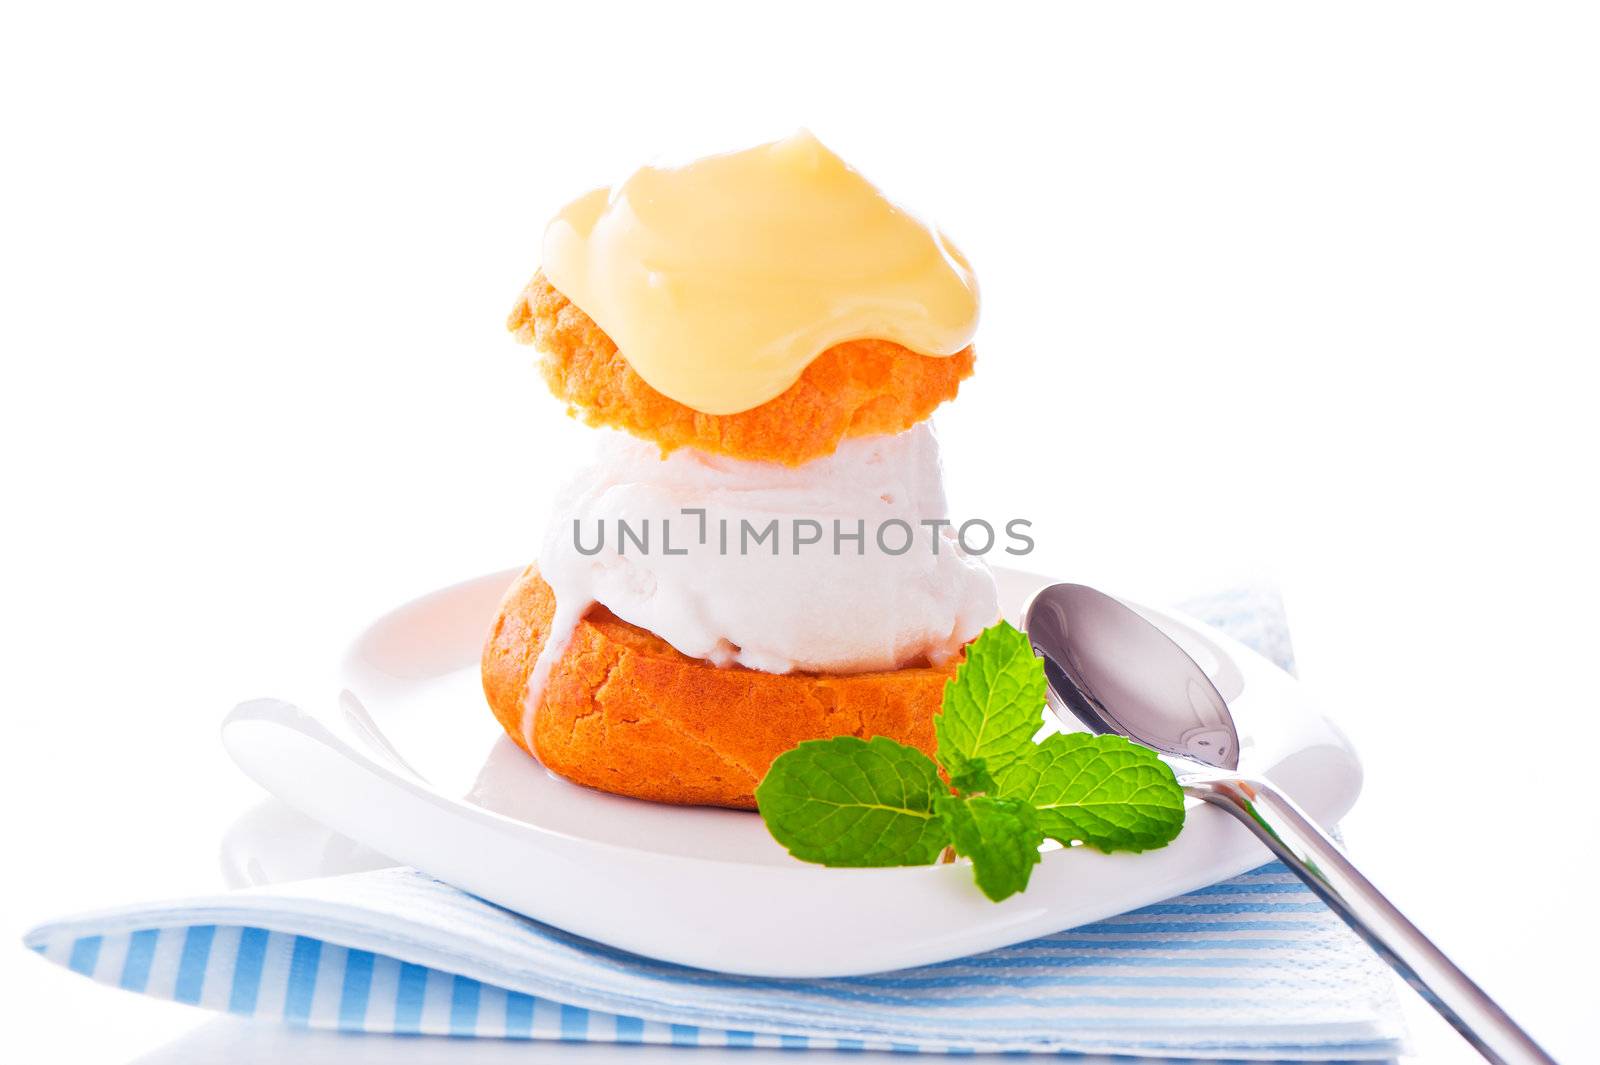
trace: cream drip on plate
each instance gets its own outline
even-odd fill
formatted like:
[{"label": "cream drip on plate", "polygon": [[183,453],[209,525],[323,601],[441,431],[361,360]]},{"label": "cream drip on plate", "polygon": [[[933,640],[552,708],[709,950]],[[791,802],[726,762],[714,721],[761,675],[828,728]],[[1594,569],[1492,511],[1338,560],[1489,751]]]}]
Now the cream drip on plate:
[{"label": "cream drip on plate", "polygon": [[820,353],[846,340],[872,338],[892,341],[923,355],[947,358],[968,346],[977,328],[978,296],[975,278],[963,255],[941,234],[898,206],[805,130],[783,140],[674,167],[644,167],[614,188],[600,188],[571,203],[547,226],[543,246],[543,270],[550,283],[607,332],[636,373],[657,391],[704,414],[725,415],[752,409],[786,391]]},{"label": "cream drip on plate", "polygon": [[[531,673],[523,716],[526,735],[548,675],[584,615],[598,602],[622,619],[656,634],[684,654],[722,666],[738,665],[767,672],[857,673],[946,661],[999,616],[995,584],[984,561],[963,553],[949,527],[923,524],[947,517],[937,442],[931,427],[924,422],[899,435],[848,439],[830,456],[796,467],[723,458],[684,448],[663,458],[655,445],[608,431],[592,464],[576,473],[558,497],[537,566],[557,600],[551,631]],[[617,536],[619,520],[636,533],[650,526],[648,550]],[[777,538],[750,546],[742,522],[762,531],[777,522]],[[898,521],[915,536],[909,548],[899,552],[903,539]],[[795,519],[817,523],[795,537]],[[822,539],[803,546],[794,542],[815,534]],[[835,521],[847,538],[835,544]]]}]

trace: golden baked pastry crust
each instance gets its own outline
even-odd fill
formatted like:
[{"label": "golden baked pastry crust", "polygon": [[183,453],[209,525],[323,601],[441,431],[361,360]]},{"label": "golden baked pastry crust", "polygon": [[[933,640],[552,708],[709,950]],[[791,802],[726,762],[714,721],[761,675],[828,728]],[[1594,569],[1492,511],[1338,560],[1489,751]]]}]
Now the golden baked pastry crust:
[{"label": "golden baked pastry crust", "polygon": [[840,735],[886,736],[933,754],[933,722],[947,681],[953,678],[961,656],[941,666],[849,675],[771,674],[740,668],[720,668],[680,653],[658,637],[597,606],[580,622],[565,653],[552,669],[536,711],[532,748],[522,734],[523,698],[531,670],[549,634],[555,603],[554,592],[530,565],[509,588],[485,646],[481,665],[484,689],[494,713],[511,738],[551,770],[578,783],[618,794],[669,803],[755,808],[753,790],[776,756],[803,741]]},{"label": "golden baked pastry crust", "polygon": [[950,357],[928,357],[884,340],[854,340],[837,345],[820,354],[785,393],[751,410],[729,415],[706,415],[660,394],[636,374],[605,331],[538,273],[524,290],[507,324],[521,342],[535,344],[544,355],[540,366],[551,391],[590,424],[619,428],[660,445],[664,452],[687,446],[732,457],[797,465],[832,453],[844,437],[900,433],[929,416],[940,403],[955,397],[960,383],[973,372],[974,354],[971,346]]}]

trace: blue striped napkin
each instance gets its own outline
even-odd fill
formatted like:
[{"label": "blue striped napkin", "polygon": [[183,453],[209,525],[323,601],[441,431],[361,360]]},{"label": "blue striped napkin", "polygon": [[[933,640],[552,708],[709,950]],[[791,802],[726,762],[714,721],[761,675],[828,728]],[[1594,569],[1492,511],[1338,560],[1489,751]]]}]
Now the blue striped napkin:
[{"label": "blue striped napkin", "polygon": [[[46,958],[106,984],[233,1014],[350,1031],[689,1045],[949,1052],[1068,1052],[1180,1058],[1319,1061],[1389,1059],[1400,1051],[1401,1025],[1390,976],[1368,949],[1286,870],[1273,863],[1241,877],[1103,922],[956,961],[874,976],[802,981],[736,977],[639,958],[503,910],[409,869],[389,869],[108,911],[47,924],[26,935],[27,944]],[[1276,599],[1238,593],[1189,605],[1191,610],[1289,665],[1289,651]]]}]

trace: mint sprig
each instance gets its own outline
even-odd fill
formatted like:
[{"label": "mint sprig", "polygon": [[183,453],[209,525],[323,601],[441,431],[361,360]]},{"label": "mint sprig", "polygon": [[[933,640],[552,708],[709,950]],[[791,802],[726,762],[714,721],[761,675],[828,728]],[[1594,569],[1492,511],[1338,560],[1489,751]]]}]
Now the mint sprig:
[{"label": "mint sprig", "polygon": [[1119,736],[1056,733],[1032,742],[1043,723],[1045,674],[1025,635],[1003,621],[985,631],[967,648],[966,659],[945,689],[940,713],[934,717],[937,763],[918,750],[884,737],[806,741],[777,758],[755,791],[758,808],[771,834],[797,858],[830,866],[896,866],[934,863],[948,846],[972,862],[976,885],[995,902],[1025,889],[1045,838],[1108,852],[1153,850],[1175,839],[1184,821],[1184,798],[1171,769],[1152,752]]}]

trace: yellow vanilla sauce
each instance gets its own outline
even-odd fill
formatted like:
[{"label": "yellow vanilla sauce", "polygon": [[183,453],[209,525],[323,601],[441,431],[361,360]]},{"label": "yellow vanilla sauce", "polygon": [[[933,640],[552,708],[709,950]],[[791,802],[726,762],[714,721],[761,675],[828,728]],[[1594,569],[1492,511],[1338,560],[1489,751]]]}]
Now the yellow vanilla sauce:
[{"label": "yellow vanilla sauce", "polygon": [[548,281],[603,328],[638,375],[662,394],[707,415],[734,414],[757,406],[785,392],[820,353],[845,340],[872,338],[892,341],[923,355],[946,357],[965,349],[975,333],[979,303],[976,281],[965,258],[944,236],[896,205],[806,130],[783,140],[674,167],[643,167],[615,188],[600,188],[568,205],[548,226],[543,240],[543,269]]}]

